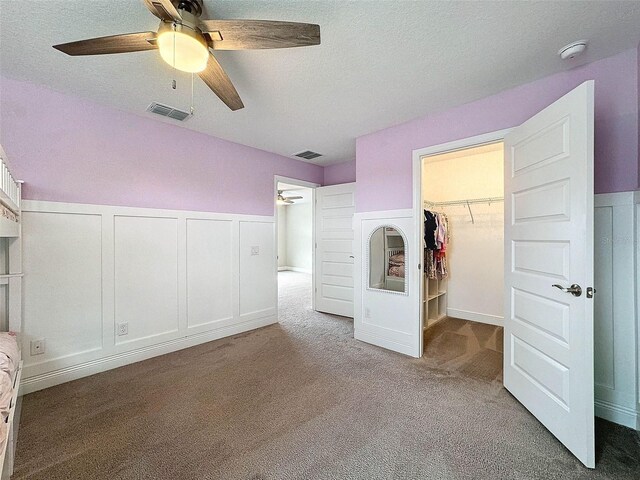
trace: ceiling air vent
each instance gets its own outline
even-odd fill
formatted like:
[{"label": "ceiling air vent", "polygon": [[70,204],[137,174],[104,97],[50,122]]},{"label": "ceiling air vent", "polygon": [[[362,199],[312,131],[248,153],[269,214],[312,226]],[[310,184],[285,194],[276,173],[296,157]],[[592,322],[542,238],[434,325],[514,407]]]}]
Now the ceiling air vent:
[{"label": "ceiling air vent", "polygon": [[181,121],[184,121],[190,117],[190,114],[184,111],[165,105],[156,102],[152,102],[148,107],[147,111],[163,116],[167,117]]},{"label": "ceiling air vent", "polygon": [[294,154],[294,156],[308,160],[314,159],[323,155],[316,152],[315,152],[307,150],[296,154]]}]

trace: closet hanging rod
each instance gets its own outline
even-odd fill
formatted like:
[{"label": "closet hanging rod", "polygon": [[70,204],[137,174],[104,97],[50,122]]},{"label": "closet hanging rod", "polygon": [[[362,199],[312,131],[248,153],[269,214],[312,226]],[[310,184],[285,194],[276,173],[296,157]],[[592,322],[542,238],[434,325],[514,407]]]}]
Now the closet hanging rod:
[{"label": "closet hanging rod", "polygon": [[435,202],[427,200],[423,200],[425,205],[434,206],[449,206],[458,205],[467,206],[470,204],[487,203],[491,203],[504,201],[504,197],[489,197],[485,198],[467,199],[461,200],[447,201],[439,202]]}]

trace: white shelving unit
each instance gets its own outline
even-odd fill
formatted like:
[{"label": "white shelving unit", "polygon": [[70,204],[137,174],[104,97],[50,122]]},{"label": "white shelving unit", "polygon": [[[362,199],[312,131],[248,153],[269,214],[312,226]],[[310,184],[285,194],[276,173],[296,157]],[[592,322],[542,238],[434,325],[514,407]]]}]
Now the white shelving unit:
[{"label": "white shelving unit", "polygon": [[424,320],[424,328],[427,329],[446,317],[447,311],[447,279],[431,279],[425,276],[424,285],[425,290],[423,298]]}]

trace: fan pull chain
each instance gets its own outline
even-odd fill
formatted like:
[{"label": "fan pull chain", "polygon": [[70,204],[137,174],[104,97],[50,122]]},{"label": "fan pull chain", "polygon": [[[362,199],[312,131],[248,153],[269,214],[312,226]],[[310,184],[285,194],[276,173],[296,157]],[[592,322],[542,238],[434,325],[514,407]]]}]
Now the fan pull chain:
[{"label": "fan pull chain", "polygon": [[191,100],[190,113],[193,117],[194,113],[194,73],[191,73]]},{"label": "fan pull chain", "polygon": [[[176,45],[175,47],[176,41],[176,34],[175,36],[176,29],[176,25],[177,24],[173,23],[173,33],[174,31],[173,40],[173,64],[174,74],[175,76],[176,68]],[[177,85],[177,83],[175,77],[172,81],[172,89],[176,91]]]}]

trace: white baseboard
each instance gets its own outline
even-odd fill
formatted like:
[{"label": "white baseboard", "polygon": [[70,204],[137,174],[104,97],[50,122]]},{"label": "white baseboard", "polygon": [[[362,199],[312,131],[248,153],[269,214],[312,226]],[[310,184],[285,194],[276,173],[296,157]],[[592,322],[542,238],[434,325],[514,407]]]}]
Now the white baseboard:
[{"label": "white baseboard", "polygon": [[418,354],[410,345],[401,344],[385,338],[378,337],[377,335],[367,332],[357,331],[359,332],[354,331],[354,339],[390,350],[415,358],[419,358]]},{"label": "white baseboard", "polygon": [[197,345],[269,325],[277,323],[277,315],[272,315],[207,332],[180,338],[136,350],[115,355],[37,375],[22,380],[20,386],[20,395],[31,393],[46,388],[123,366]]},{"label": "white baseboard", "polygon": [[312,270],[298,267],[285,266],[283,267],[278,267],[278,271],[290,271],[303,273],[312,274]]},{"label": "white baseboard", "polygon": [[635,410],[617,405],[601,400],[595,400],[595,415],[600,418],[631,428],[635,430],[640,430],[640,417]]},{"label": "white baseboard", "polygon": [[451,317],[482,323],[499,326],[504,326],[503,317],[501,316],[492,315],[469,311],[450,308],[447,308],[447,315]]}]

